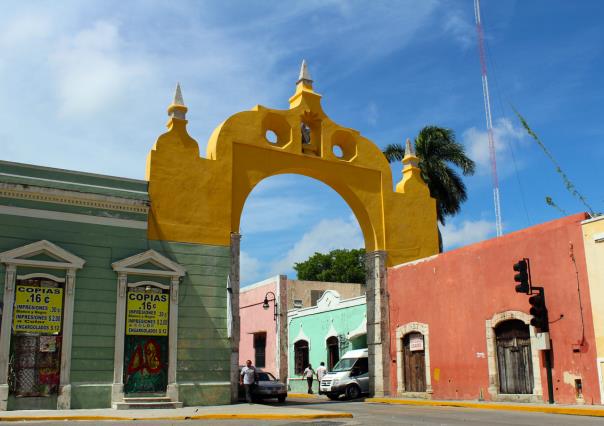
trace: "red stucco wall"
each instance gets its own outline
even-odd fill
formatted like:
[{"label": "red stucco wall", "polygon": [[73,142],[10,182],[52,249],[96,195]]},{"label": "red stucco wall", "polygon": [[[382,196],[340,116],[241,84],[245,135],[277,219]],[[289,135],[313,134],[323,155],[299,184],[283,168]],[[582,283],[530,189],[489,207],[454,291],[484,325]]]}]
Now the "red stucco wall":
[{"label": "red stucco wall", "polygon": [[[586,218],[584,214],[578,214],[442,254],[425,260],[390,268],[388,272],[388,286],[390,298],[391,354],[391,393],[397,394],[396,328],[410,322],[426,323],[429,327],[430,370],[434,399],[478,399],[481,395],[488,400],[489,377],[487,359],[486,320],[501,312],[513,310],[529,313],[528,295],[515,293],[512,265],[524,256],[530,258],[533,283],[544,287],[551,322],[563,314],[564,318],[550,325],[550,332],[553,344],[553,375],[555,400],[559,403],[576,403],[574,376],[580,376],[583,386],[583,395],[587,405],[600,401],[593,327],[580,221]],[[544,400],[547,400],[547,384],[543,358],[541,357],[541,378]],[[575,268],[570,256],[570,243],[576,260],[582,306],[582,321]],[[582,346],[582,322],[585,324],[585,338]]]}]

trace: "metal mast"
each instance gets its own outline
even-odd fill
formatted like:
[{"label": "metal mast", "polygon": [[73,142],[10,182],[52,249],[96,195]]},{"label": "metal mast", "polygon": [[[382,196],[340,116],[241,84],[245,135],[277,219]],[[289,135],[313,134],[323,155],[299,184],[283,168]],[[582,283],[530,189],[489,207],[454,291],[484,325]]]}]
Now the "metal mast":
[{"label": "metal mast", "polygon": [[489,154],[491,166],[491,173],[493,189],[493,193],[496,221],[496,233],[497,237],[502,236],[502,225],[500,205],[499,186],[497,172],[496,156],[493,131],[488,80],[487,73],[486,59],[484,45],[484,38],[480,15],[480,0],[474,0],[474,7],[480,57],[482,80],[483,95],[489,148]]}]

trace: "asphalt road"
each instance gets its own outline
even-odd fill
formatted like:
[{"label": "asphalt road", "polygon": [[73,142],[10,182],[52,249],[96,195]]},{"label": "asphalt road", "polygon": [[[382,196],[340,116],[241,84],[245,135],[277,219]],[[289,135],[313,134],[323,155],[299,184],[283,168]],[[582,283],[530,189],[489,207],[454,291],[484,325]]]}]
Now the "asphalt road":
[{"label": "asphalt road", "polygon": [[[257,421],[248,420],[232,421],[187,420],[178,422],[172,421],[136,421],[134,425],[139,426],[197,425],[201,426],[254,425],[277,426],[286,425],[290,426],[307,425],[330,426],[368,425],[461,426],[535,426],[539,425],[556,426],[579,426],[604,425],[604,418],[534,413],[472,409],[452,407],[425,407],[400,405],[370,404],[359,401],[352,402],[303,399],[293,399],[286,402],[287,406],[311,409],[317,409],[353,413],[354,419],[332,419],[300,421],[301,420]],[[59,425],[64,426],[65,422],[47,421],[43,422],[18,422],[19,425]],[[132,425],[133,421],[105,421],[102,425]],[[99,422],[78,421],[78,425],[86,425],[99,424]]]}]

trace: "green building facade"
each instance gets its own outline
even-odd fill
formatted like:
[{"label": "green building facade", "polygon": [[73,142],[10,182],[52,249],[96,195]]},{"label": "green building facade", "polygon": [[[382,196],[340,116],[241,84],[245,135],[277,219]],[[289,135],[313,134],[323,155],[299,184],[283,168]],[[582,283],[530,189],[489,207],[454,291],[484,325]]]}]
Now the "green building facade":
[{"label": "green building facade", "polygon": [[[322,361],[329,371],[348,350],[367,348],[366,296],[342,300],[337,292],[333,290],[327,290],[319,299],[316,306],[302,309],[295,309],[288,312],[288,362],[289,370],[288,379],[290,391],[297,393],[307,393],[307,384],[302,374],[309,362],[315,371]],[[318,393],[318,383],[315,379],[313,386],[314,391]]]},{"label": "green building facade", "polygon": [[0,409],[130,408],[151,401],[166,406],[227,404],[231,401],[230,367],[231,359],[231,342],[227,328],[227,279],[231,266],[231,247],[152,240],[147,239],[149,212],[148,182],[144,181],[83,173],[0,161],[0,299],[2,303],[2,321],[0,331]]}]

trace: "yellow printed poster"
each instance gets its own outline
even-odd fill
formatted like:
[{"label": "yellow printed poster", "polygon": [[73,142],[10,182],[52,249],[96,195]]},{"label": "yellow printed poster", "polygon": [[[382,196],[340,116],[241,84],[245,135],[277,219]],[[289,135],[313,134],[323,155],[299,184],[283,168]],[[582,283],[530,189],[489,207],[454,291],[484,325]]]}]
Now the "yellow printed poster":
[{"label": "yellow printed poster", "polygon": [[129,291],[127,298],[127,308],[126,335],[153,336],[168,336],[169,310],[169,295],[160,293]]},{"label": "yellow printed poster", "polygon": [[37,287],[25,285],[17,285],[14,308],[13,329],[15,333],[56,334],[60,333],[61,329],[61,325],[63,304],[63,288],[57,288]]}]

